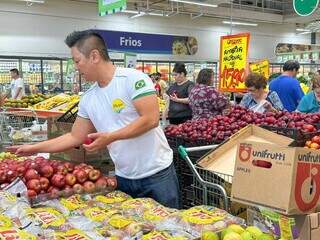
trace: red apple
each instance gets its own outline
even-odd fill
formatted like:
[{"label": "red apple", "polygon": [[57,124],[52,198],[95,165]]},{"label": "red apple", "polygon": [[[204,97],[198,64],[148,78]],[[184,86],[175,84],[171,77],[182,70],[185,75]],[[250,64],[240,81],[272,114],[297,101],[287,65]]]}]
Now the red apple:
[{"label": "red apple", "polygon": [[64,163],[65,168],[69,171],[67,172],[72,172],[74,169],[74,164],[70,163],[71,162],[68,162]]},{"label": "red apple", "polygon": [[[313,125],[310,124],[306,124],[302,126],[303,131],[309,132],[313,132],[317,130],[316,129]],[[297,126],[297,123],[296,124]]]},{"label": "red apple", "polygon": [[6,182],[7,178],[6,179],[6,174],[5,170],[0,170],[0,184]]},{"label": "red apple", "polygon": [[317,143],[314,142],[310,144],[310,148],[315,149],[319,149],[320,147],[320,145]]},{"label": "red apple", "polygon": [[40,176],[37,171],[33,169],[28,169],[30,170],[27,170],[24,176],[24,177],[26,180],[27,181],[31,180],[32,179],[40,179]]},{"label": "red apple", "polygon": [[78,184],[73,185],[73,189],[75,193],[79,194],[83,192],[83,186],[81,184],[77,183]]},{"label": "red apple", "polygon": [[9,184],[10,183],[2,183],[0,186],[0,188],[1,190],[6,188]]},{"label": "red apple", "polygon": [[57,165],[57,173],[59,173],[63,175],[66,175],[68,173],[68,169],[63,165],[59,165],[58,167]]},{"label": "red apple", "polygon": [[84,183],[88,178],[88,174],[83,170],[78,170],[75,174],[76,177],[78,182],[80,183]]},{"label": "red apple", "polygon": [[101,172],[99,170],[93,169],[94,170],[90,170],[88,176],[89,174],[89,178],[91,181],[95,181],[101,176]]},{"label": "red apple", "polygon": [[51,198],[56,198],[60,196],[60,190],[57,188],[52,186],[52,187],[49,188],[48,193],[49,193]]},{"label": "red apple", "polygon": [[50,181],[46,178],[44,177],[40,177],[40,181],[39,179],[41,187],[42,190],[47,190],[48,189],[50,185]]},{"label": "red apple", "polygon": [[26,171],[26,168],[22,165],[18,167],[17,170],[18,176],[20,176],[20,177],[24,175]]},{"label": "red apple", "polygon": [[39,180],[37,179],[32,179],[28,181],[27,184],[27,188],[35,191],[38,193],[41,191],[41,185]]},{"label": "red apple", "polygon": [[105,177],[100,177],[95,183],[95,184],[98,190],[99,189],[105,189],[107,186],[107,181]]},{"label": "red apple", "polygon": [[74,192],[73,188],[67,185],[66,186],[63,190],[62,193],[63,197],[67,197],[71,196]]},{"label": "red apple", "polygon": [[88,137],[87,138],[86,137],[83,143],[83,144],[87,145],[91,144],[94,140]]},{"label": "red apple", "polygon": [[77,180],[74,174],[69,173],[65,176],[65,180],[67,185],[72,186],[76,183]]},{"label": "red apple", "polygon": [[7,170],[6,177],[7,181],[10,182],[11,182],[17,178],[18,174],[16,171],[9,170],[8,172]]},{"label": "red apple", "polygon": [[90,181],[87,181],[83,183],[83,187],[85,192],[87,193],[91,193],[95,191],[95,185],[94,183]]},{"label": "red apple", "polygon": [[48,164],[49,165],[43,165],[40,170],[40,172],[43,177],[50,178],[53,174],[54,170],[53,167]]},{"label": "red apple", "polygon": [[27,195],[29,198],[33,198],[33,197],[37,196],[37,192],[31,189],[30,189],[28,190],[27,191]]},{"label": "red apple", "polygon": [[311,141],[316,143],[320,144],[320,136],[316,135],[318,136],[314,136]]},{"label": "red apple", "polygon": [[111,176],[107,176],[109,177],[106,177],[108,187],[111,187],[112,189],[116,189],[117,185],[117,182],[116,177]]},{"label": "red apple", "polygon": [[59,188],[61,188],[65,186],[65,178],[62,174],[56,173],[58,174],[54,174],[51,179],[51,184],[56,187]]}]

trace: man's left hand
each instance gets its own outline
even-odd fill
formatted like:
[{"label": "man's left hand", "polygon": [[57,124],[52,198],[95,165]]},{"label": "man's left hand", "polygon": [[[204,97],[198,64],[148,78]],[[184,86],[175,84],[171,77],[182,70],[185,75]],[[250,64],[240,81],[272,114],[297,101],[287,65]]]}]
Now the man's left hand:
[{"label": "man's left hand", "polygon": [[86,151],[91,152],[106,148],[107,146],[108,145],[115,141],[115,140],[112,134],[104,132],[105,133],[93,133],[88,135],[89,138],[94,140],[93,141],[91,144],[83,144],[83,148],[84,147]]}]

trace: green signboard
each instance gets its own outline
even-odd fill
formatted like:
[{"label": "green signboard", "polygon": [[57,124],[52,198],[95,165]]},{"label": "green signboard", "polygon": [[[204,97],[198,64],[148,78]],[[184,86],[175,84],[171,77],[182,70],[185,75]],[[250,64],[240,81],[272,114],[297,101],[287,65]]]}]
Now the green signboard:
[{"label": "green signboard", "polygon": [[312,14],[317,8],[319,3],[319,0],[293,0],[293,6],[296,13],[301,16],[308,16]]},{"label": "green signboard", "polygon": [[122,10],[126,9],[126,0],[98,0],[98,5],[99,15],[102,16],[103,16],[107,14],[111,14],[122,11]]}]

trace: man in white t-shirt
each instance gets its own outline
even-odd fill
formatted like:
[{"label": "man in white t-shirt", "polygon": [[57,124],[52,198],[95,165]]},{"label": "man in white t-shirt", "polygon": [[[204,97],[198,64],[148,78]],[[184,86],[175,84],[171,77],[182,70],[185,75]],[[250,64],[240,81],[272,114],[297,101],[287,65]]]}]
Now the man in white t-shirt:
[{"label": "man in white t-shirt", "polygon": [[163,132],[159,126],[159,111],[156,93],[152,82],[148,76],[141,72],[134,69],[122,68],[116,68],[112,63],[108,55],[107,48],[102,37],[93,31],[81,31],[70,34],[66,39],[66,43],[70,48],[76,68],[86,80],[95,83],[82,97],[79,106],[78,116],[70,133],[54,139],[33,145],[27,145],[16,147],[16,154],[30,154],[40,152],[60,152],[81,145],[87,137],[94,140],[90,145],[83,145],[86,150],[90,152],[107,147],[114,162],[116,175],[119,189],[135,197],[150,197],[166,206],[179,208],[179,186],[173,163],[173,154]]},{"label": "man in white t-shirt", "polygon": [[10,87],[11,89],[11,98],[16,99],[20,99],[25,95],[24,84],[23,80],[19,75],[19,70],[15,68],[13,69],[11,69],[10,72],[12,79]]}]

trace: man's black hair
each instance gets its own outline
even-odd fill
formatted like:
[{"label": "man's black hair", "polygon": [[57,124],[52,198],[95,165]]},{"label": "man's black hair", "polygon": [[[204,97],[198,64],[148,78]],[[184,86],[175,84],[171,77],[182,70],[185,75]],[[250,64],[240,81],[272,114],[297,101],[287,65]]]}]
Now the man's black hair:
[{"label": "man's black hair", "polygon": [[69,48],[75,47],[83,54],[87,57],[88,57],[91,51],[95,49],[98,50],[101,56],[104,60],[109,61],[110,59],[107,48],[107,46],[104,40],[101,36],[101,35],[96,32],[92,30],[87,30],[83,31],[75,31],[70,34],[66,37],[65,42]]},{"label": "man's black hair", "polygon": [[283,71],[291,71],[295,70],[298,71],[300,67],[300,65],[297,61],[291,60],[289,60],[285,62],[283,66]]},{"label": "man's black hair", "polygon": [[17,73],[15,74],[19,75],[19,70],[16,68],[12,68],[14,69],[10,69],[10,72]]}]

